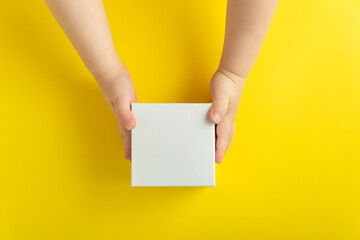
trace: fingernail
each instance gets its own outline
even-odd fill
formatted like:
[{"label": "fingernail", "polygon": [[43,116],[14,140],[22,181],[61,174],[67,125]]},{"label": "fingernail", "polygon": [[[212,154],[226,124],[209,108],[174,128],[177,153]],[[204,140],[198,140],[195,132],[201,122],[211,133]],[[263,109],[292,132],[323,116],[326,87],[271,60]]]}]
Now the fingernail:
[{"label": "fingernail", "polygon": [[212,118],[215,123],[219,123],[221,120],[221,118],[219,114],[215,112],[213,113],[212,114]]},{"label": "fingernail", "polygon": [[133,125],[136,125],[136,121],[130,118],[129,120],[128,118],[128,120],[124,122],[124,125],[127,130],[132,130],[135,126]]}]

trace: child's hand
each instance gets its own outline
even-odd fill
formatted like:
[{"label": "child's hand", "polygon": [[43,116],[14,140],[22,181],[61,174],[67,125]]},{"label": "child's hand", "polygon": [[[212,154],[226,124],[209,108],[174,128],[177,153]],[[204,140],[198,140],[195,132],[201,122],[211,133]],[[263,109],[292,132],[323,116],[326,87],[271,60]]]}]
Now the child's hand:
[{"label": "child's hand", "polygon": [[76,0],[78,1],[66,0],[59,1],[57,0],[45,0],[54,16],[68,37],[86,66],[97,81],[101,89],[106,100],[116,117],[124,146],[124,157],[130,159],[131,155],[130,129],[134,128],[136,124],[136,120],[131,110],[131,103],[136,101],[136,96],[129,72],[120,60],[115,48],[102,1]]},{"label": "child's hand", "polygon": [[216,150],[215,157],[216,163],[221,163],[225,153],[230,146],[234,134],[235,128],[235,119],[237,111],[240,101],[245,82],[245,79],[242,78],[223,69],[219,69],[214,75],[211,81],[210,92],[211,96],[213,100],[213,104],[209,112],[209,117],[212,122],[216,124]]},{"label": "child's hand", "polygon": [[124,147],[124,155],[126,159],[131,159],[131,131],[136,125],[136,119],[134,115],[131,110],[131,103],[137,101],[136,95],[130,75],[127,69],[123,64],[115,70],[108,72],[96,78],[106,100],[113,112],[116,117],[117,121],[118,128],[120,132]]}]

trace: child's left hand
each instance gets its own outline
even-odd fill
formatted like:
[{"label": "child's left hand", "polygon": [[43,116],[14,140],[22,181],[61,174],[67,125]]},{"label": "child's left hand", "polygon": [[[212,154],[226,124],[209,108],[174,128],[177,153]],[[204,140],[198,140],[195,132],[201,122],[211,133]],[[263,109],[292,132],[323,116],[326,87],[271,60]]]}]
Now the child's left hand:
[{"label": "child's left hand", "polygon": [[213,104],[209,112],[209,117],[212,122],[216,124],[216,148],[215,159],[216,163],[221,163],[226,151],[227,151],[231,144],[235,129],[235,119],[237,111],[240,101],[242,93],[245,83],[245,79],[238,76],[230,72],[223,69],[219,69],[214,75],[211,81],[210,92],[211,96],[213,100]]}]

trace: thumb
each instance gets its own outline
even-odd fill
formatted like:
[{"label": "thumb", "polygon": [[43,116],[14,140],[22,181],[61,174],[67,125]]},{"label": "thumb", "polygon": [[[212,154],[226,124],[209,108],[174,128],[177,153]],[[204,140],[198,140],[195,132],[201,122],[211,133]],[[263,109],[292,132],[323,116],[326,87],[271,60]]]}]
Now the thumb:
[{"label": "thumb", "polygon": [[131,110],[131,102],[123,101],[117,101],[113,103],[115,115],[118,121],[120,121],[122,124],[127,130],[131,130],[135,128],[136,124],[136,118],[132,111]]},{"label": "thumb", "polygon": [[217,124],[221,122],[225,115],[227,111],[229,102],[227,98],[223,97],[217,97],[219,98],[215,98],[214,97],[212,106],[210,109],[209,114],[209,118],[213,123]]}]

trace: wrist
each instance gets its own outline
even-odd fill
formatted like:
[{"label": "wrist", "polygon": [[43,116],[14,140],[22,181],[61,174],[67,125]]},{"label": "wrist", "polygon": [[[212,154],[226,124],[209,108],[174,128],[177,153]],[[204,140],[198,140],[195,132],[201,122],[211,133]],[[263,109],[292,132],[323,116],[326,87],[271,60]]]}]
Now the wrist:
[{"label": "wrist", "polygon": [[246,76],[242,76],[233,72],[233,71],[228,70],[220,65],[216,72],[218,72],[223,75],[227,78],[231,80],[238,88],[242,89],[244,87],[246,79]]},{"label": "wrist", "polygon": [[96,75],[97,76],[93,75],[103,94],[107,100],[112,100],[112,98],[116,96],[118,91],[119,91],[119,88],[123,88],[126,86],[132,86],[132,82],[130,74],[127,69],[122,63],[118,65],[105,71],[100,74]]},{"label": "wrist", "polygon": [[126,67],[123,63],[120,62],[110,67],[105,70],[97,72],[92,74],[98,83],[101,84],[101,85],[118,78],[125,75],[129,75],[128,71]]}]

